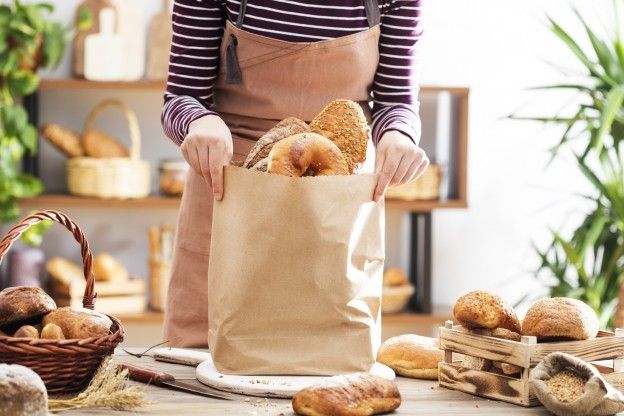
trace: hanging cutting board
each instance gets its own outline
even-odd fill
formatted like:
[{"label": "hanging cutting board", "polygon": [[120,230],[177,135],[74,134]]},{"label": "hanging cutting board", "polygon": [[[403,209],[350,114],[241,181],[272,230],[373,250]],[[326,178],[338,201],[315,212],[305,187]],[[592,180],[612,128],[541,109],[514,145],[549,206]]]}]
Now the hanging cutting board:
[{"label": "hanging cutting board", "polygon": [[117,11],[117,20],[116,33],[122,38],[122,46],[121,51],[123,66],[123,73],[121,79],[127,81],[134,81],[143,78],[145,71],[145,50],[146,46],[144,28],[144,10],[136,2],[127,0],[111,0]]},{"label": "hanging cutting board", "polygon": [[169,51],[172,38],[172,17],[169,0],[163,0],[163,8],[161,12],[153,17],[149,26],[148,39],[148,57],[146,77],[150,80],[165,80],[167,77],[169,58]]},{"label": "hanging cutting board", "polygon": [[85,40],[84,45],[84,77],[89,80],[98,81],[116,81],[122,79],[124,68],[124,63],[121,51],[123,46],[123,42],[121,37],[115,33],[115,10],[112,8],[105,8],[100,11],[99,19],[100,32],[88,35]]},{"label": "hanging cutting board", "polygon": [[76,34],[72,43],[72,72],[74,77],[80,78],[84,78],[84,46],[85,40],[88,35],[99,33],[100,31],[99,19],[100,11],[105,8],[111,8],[113,6],[110,0],[83,0],[77,7],[75,15],[75,23],[79,22],[79,13],[82,8],[91,13],[93,24],[88,30],[80,31]]}]

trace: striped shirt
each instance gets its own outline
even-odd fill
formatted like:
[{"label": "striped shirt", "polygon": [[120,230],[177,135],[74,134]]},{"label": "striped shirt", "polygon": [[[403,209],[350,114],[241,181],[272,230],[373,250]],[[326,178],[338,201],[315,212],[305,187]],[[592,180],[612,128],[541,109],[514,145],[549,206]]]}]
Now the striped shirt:
[{"label": "striped shirt", "polygon": [[[192,121],[207,114],[216,114],[211,110],[213,89],[219,69],[219,51],[226,18],[235,23],[240,5],[240,0],[175,0],[173,10],[173,38],[171,47],[168,79],[162,116],[162,122],[165,133],[178,145],[182,143]],[[421,16],[422,0],[379,0],[381,19],[381,34],[379,42],[379,62],[371,92],[373,121],[372,126],[372,137],[375,144],[387,130],[397,130],[405,134],[417,144],[420,138],[420,120],[418,114],[418,85],[416,73],[418,42],[422,34]],[[309,42],[336,38],[369,29],[363,0],[250,0],[247,5],[242,28],[247,31],[269,37],[292,42]]]}]

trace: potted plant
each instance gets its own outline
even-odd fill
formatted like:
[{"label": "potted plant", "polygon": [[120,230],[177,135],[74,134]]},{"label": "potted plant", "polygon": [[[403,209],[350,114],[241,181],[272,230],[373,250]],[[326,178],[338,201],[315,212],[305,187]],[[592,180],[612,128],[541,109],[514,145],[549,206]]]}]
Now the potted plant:
[{"label": "potted plant", "polygon": [[587,195],[579,195],[579,201],[585,201],[584,217],[571,232],[561,233],[553,230],[551,243],[536,250],[541,260],[537,275],[546,279],[552,296],[565,296],[579,299],[590,305],[598,314],[603,327],[611,327],[624,272],[624,23],[621,0],[614,0],[615,14],[615,24],[610,34],[602,36],[590,27],[580,13],[575,10],[590,47],[582,48],[580,40],[574,38],[554,20],[549,19],[551,30],[576,58],[584,73],[581,78],[561,72],[565,81],[560,84],[537,88],[544,90],[570,90],[578,93],[578,100],[569,114],[543,117],[513,117],[519,119],[529,119],[561,126],[562,134],[551,150],[553,158],[561,157],[567,160],[571,159],[593,190]]},{"label": "potted plant", "polygon": [[[0,226],[16,219],[19,214],[18,199],[35,196],[42,192],[43,188],[39,179],[20,171],[19,164],[26,153],[33,154],[37,151],[38,135],[37,128],[30,123],[25,109],[21,103],[22,97],[34,92],[39,85],[38,69],[56,67],[62,57],[68,37],[74,36],[75,31],[71,28],[63,27],[59,22],[51,21],[49,17],[54,7],[45,3],[25,4],[17,0],[10,4],[0,5]],[[24,252],[20,254],[16,249],[13,258],[19,258],[18,270],[34,270],[41,262],[42,254],[36,250],[24,248]],[[77,30],[87,29],[91,24],[92,16],[84,9],[78,13]],[[32,267],[26,265],[29,257],[34,262]],[[37,231],[33,231],[32,235],[43,232],[44,227]]]}]

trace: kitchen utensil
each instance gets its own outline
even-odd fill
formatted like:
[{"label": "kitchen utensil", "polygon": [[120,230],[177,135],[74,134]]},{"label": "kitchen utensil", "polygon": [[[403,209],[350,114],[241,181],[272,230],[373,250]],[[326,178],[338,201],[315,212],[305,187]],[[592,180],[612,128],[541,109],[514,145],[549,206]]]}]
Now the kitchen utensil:
[{"label": "kitchen utensil", "polygon": [[77,6],[75,21],[79,21],[79,12],[87,12],[91,14],[93,23],[89,29],[78,31],[75,36],[72,45],[73,50],[72,57],[72,70],[74,77],[83,78],[84,76],[84,52],[85,40],[87,36],[100,32],[99,15],[101,10],[105,8],[111,8],[113,4],[108,0],[84,0]]},{"label": "kitchen utensil", "polygon": [[100,32],[88,35],[85,40],[84,47],[84,75],[86,79],[97,81],[112,81],[122,79],[124,71],[124,67],[122,51],[123,45],[122,39],[119,35],[115,33],[115,10],[112,8],[103,8],[99,13]]},{"label": "kitchen utensil", "polygon": [[148,35],[148,58],[146,79],[159,81],[167,78],[169,58],[169,50],[172,37],[172,21],[170,4],[169,0],[163,0],[163,8],[160,14],[155,15],[150,23]]},{"label": "kitchen utensil", "polygon": [[204,385],[194,384],[192,382],[176,379],[173,375],[152,370],[128,364],[121,364],[121,367],[127,369],[129,377],[132,380],[148,384],[151,384],[162,387],[170,387],[175,389],[206,396],[216,398],[227,400],[232,400],[236,397],[229,393],[217,390]]},{"label": "kitchen utensil", "polygon": [[[302,389],[326,380],[328,376],[250,376],[228,375],[219,373],[214,365],[210,353],[178,348],[160,348],[153,350],[153,359],[179,364],[197,366],[196,374],[197,378],[201,383],[220,390],[253,396],[280,398],[289,398]],[[371,369],[371,373],[390,380],[395,380],[394,370],[380,363],[375,363]]]},{"label": "kitchen utensil", "polygon": [[122,40],[122,46],[121,51],[123,66],[122,76],[121,79],[128,81],[134,81],[143,78],[145,71],[145,61],[146,45],[144,29],[144,11],[142,7],[134,2],[126,0],[112,0],[117,13],[117,33]]}]

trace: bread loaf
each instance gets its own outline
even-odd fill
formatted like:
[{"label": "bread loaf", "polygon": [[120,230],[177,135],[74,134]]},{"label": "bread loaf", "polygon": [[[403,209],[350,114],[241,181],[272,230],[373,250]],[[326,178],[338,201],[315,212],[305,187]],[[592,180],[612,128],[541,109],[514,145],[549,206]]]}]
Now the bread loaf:
[{"label": "bread loaf", "polygon": [[56,305],[53,299],[40,288],[36,287],[21,286],[6,288],[0,292],[0,326],[5,327],[22,322],[31,320],[56,309]]},{"label": "bread loaf", "polygon": [[522,328],[522,334],[536,336],[539,340],[550,339],[562,339],[583,340],[596,337],[599,330],[599,322],[595,311],[582,301],[575,299],[560,297],[550,298],[540,299],[530,307],[523,321]]},{"label": "bread loaf", "polygon": [[108,253],[101,253],[94,257],[93,264],[93,271],[95,279],[99,281],[126,280],[129,278],[127,270],[118,260]]},{"label": "bread loaf", "polygon": [[456,320],[464,326],[468,328],[486,328],[491,329],[500,328],[504,328],[517,333],[521,333],[521,326],[514,309],[498,296],[481,290],[470,292],[462,296],[456,301],[453,311]]},{"label": "bread loaf", "polygon": [[377,361],[390,367],[398,374],[408,377],[426,379],[432,379],[436,380],[438,377],[438,363],[444,360],[444,352],[438,348],[438,343],[436,339],[412,334],[407,334],[395,337],[386,340],[381,346],[377,356]]},{"label": "bread loaf", "polygon": [[127,148],[120,143],[114,138],[105,133],[95,129],[88,129],[82,136],[81,144],[87,156],[98,158],[114,158],[116,157],[125,158],[129,157],[129,152]]},{"label": "bread loaf", "polygon": [[477,370],[486,371],[490,369],[492,365],[492,361],[487,359],[465,355],[462,363],[462,367]]},{"label": "bread loaf", "polygon": [[48,416],[48,404],[47,391],[43,382],[39,376],[32,370],[24,366],[16,365],[0,364],[0,415],[5,416]]},{"label": "bread loaf", "polygon": [[259,162],[267,158],[274,144],[283,139],[294,135],[311,131],[307,123],[295,117],[290,117],[281,121],[274,127],[262,136],[256,143],[248,155],[242,167],[266,172],[267,161],[259,165]]},{"label": "bread loaf", "polygon": [[314,416],[367,416],[391,412],[399,407],[401,403],[401,397],[395,382],[367,373],[355,373],[347,375],[331,377],[321,384],[304,389],[295,394],[292,400],[292,406],[297,415]]},{"label": "bread loaf", "polygon": [[43,137],[64,154],[69,157],[79,157],[84,155],[79,134],[56,124],[51,123],[42,125],[41,133]]},{"label": "bread loaf", "polygon": [[17,338],[39,338],[39,333],[38,329],[33,326],[29,325],[25,325],[21,327],[12,335]]},{"label": "bread loaf", "polygon": [[409,281],[406,275],[401,269],[395,268],[391,268],[384,271],[383,277],[383,285],[388,286],[400,286],[409,284]]},{"label": "bread loaf", "polygon": [[65,339],[64,335],[61,328],[57,325],[53,323],[49,323],[45,325],[41,331],[40,338],[43,339]]},{"label": "bread loaf", "polygon": [[51,323],[59,326],[67,339],[80,339],[105,336],[109,334],[113,323],[110,318],[105,315],[89,309],[83,308],[62,307],[44,316],[42,323],[44,327]]},{"label": "bread loaf", "polygon": [[513,364],[506,363],[500,362],[494,362],[492,363],[493,367],[500,369],[503,374],[508,375],[514,375],[518,374],[522,371],[522,367],[517,366]]},{"label": "bread loaf", "polygon": [[368,141],[369,131],[368,123],[361,106],[357,103],[349,100],[339,99],[331,102],[311,121],[310,126],[313,132],[323,135],[335,143],[342,152],[348,164],[349,173],[354,173],[358,165],[365,160]]},{"label": "bread loaf", "polygon": [[66,259],[59,257],[52,257],[46,263],[46,270],[52,279],[66,286],[70,285],[72,281],[81,280],[85,280],[83,268]]}]

